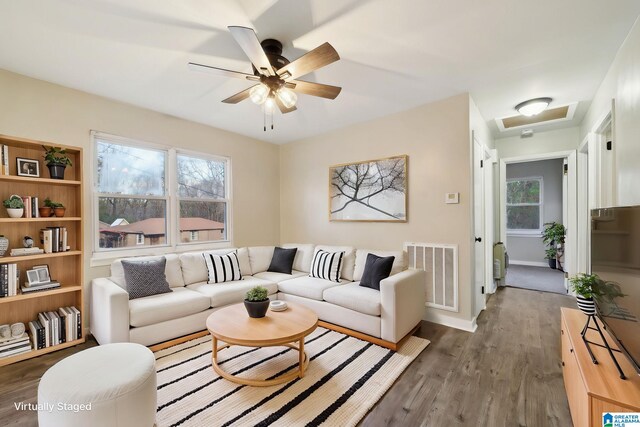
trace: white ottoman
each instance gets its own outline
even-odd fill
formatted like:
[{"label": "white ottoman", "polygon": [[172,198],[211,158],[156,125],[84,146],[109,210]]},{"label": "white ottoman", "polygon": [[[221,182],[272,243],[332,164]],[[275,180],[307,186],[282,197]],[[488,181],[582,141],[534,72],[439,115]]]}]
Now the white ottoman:
[{"label": "white ottoman", "polygon": [[131,343],[115,343],[87,349],[62,360],[46,371],[40,381],[38,389],[38,421],[40,427],[129,427],[152,427],[155,422],[157,400],[155,359],[153,353],[147,348],[139,344]]}]

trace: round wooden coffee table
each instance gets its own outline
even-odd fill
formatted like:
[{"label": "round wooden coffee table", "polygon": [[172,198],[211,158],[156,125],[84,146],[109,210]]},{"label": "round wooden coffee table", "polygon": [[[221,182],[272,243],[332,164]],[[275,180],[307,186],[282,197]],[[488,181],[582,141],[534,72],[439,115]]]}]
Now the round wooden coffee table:
[{"label": "round wooden coffee table", "polygon": [[[311,310],[303,306],[287,302],[288,307],[285,311],[277,312],[268,309],[266,316],[262,318],[253,318],[249,317],[243,303],[228,306],[214,312],[207,318],[206,325],[212,336],[212,366],[215,372],[227,380],[244,385],[257,386],[270,386],[287,382],[297,377],[302,378],[309,362],[309,358],[304,349],[304,338],[316,329],[318,321],[317,315]],[[218,364],[218,352],[232,345],[252,347],[285,346],[298,350],[299,354],[299,369],[273,379],[265,380],[242,378],[223,371]],[[224,341],[224,345],[218,347],[218,340]]]}]

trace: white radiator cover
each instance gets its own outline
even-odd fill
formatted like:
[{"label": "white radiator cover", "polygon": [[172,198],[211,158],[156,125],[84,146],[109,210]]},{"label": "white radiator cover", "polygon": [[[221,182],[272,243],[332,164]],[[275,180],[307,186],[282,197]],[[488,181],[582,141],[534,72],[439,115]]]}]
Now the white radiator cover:
[{"label": "white radiator cover", "polygon": [[453,244],[420,243],[408,242],[404,244],[407,255],[409,268],[423,270],[427,273],[425,277],[425,287],[427,298],[426,306],[454,312],[458,312],[458,246]]}]

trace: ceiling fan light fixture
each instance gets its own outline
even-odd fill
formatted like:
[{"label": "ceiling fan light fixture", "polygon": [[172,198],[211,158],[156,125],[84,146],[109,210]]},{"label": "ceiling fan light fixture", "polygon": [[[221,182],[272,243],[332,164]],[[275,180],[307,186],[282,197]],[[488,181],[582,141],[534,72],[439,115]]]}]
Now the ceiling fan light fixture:
[{"label": "ceiling fan light fixture", "polygon": [[269,87],[262,83],[260,83],[252,88],[249,93],[250,98],[252,102],[258,105],[264,104],[269,95],[270,91]]},{"label": "ceiling fan light fixture", "polygon": [[525,101],[515,106],[515,109],[521,114],[528,117],[534,116],[544,111],[552,101],[552,98],[548,97],[544,97],[540,98],[536,98]]},{"label": "ceiling fan light fixture", "polygon": [[269,115],[273,114],[276,104],[275,100],[273,96],[268,96],[264,102],[263,104],[264,112]]},{"label": "ceiling fan light fixture", "polygon": [[297,101],[297,96],[295,92],[285,87],[281,87],[278,91],[276,95],[278,98],[287,109],[291,108],[295,106]]}]

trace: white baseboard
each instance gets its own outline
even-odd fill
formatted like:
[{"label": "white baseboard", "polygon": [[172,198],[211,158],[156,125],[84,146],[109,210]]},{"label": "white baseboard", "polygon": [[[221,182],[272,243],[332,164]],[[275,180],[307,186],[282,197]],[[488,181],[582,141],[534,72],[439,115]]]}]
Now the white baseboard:
[{"label": "white baseboard", "polygon": [[435,310],[428,307],[423,318],[423,320],[466,331],[470,332],[474,332],[477,328],[476,319],[475,317],[471,320],[462,319],[444,314],[440,312],[434,311]]},{"label": "white baseboard", "polygon": [[518,265],[528,266],[545,267],[549,267],[548,263],[531,261],[527,261],[509,260],[509,264]]}]

